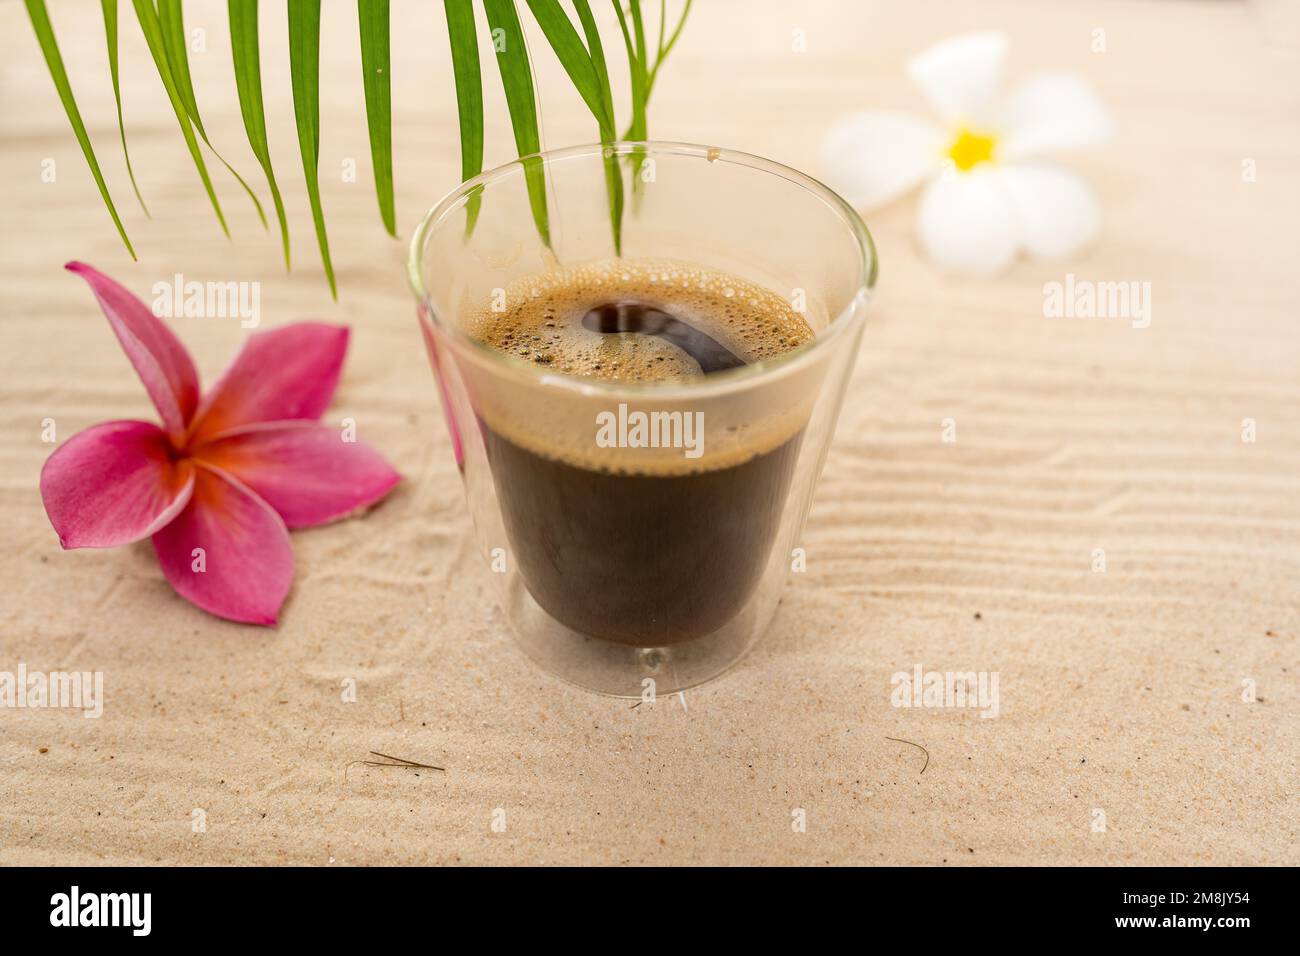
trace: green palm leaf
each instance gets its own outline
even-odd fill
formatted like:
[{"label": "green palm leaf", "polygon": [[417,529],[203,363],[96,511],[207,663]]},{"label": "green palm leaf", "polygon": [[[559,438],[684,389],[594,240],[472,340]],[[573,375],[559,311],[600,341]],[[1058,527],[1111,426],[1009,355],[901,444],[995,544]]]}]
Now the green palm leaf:
[{"label": "green palm leaf", "polygon": [[535,154],[540,152],[540,137],[536,112],[536,104],[530,64],[522,28],[512,0],[483,0],[489,25],[495,35],[500,30],[502,43],[495,53],[506,98],[518,154],[523,159],[525,178],[532,214],[539,233],[548,249],[551,244],[548,219],[544,164]]},{"label": "green palm leaf", "polygon": [[[612,93],[601,41],[587,0],[574,0],[575,9],[581,22],[588,46],[585,46],[557,0],[527,0],[529,7],[576,88],[597,121],[602,144],[610,145],[616,138],[616,131]],[[622,180],[616,155],[610,150],[604,158],[607,192],[616,255],[621,253],[621,227],[623,204]]]},{"label": "green palm leaf", "polygon": [[[265,227],[265,211],[250,186],[212,145],[199,112],[186,47],[181,0],[132,0],[133,8],[196,169],[224,234],[230,233],[199,145],[200,139],[237,180],[253,202]],[[522,161],[531,212],[542,241],[550,248],[549,214],[535,83],[527,44],[514,0],[483,0],[518,153]],[[287,0],[290,71],[296,127],[310,206],[324,270],[333,296],[338,297],[319,189],[320,135],[319,57],[321,0]],[[377,197],[386,231],[396,235],[392,143],[390,0],[358,0],[364,90]],[[598,124],[603,145],[616,141],[615,109],[605,52],[588,0],[572,0],[582,31],[578,31],[558,0],[525,0],[572,82]],[[285,206],[271,164],[261,81],[257,0],[228,0],[236,88],[249,145],[267,178],[277,214],[286,264],[290,264],[290,240]],[[444,0],[456,85],[463,180],[481,173],[484,153],[484,112],[481,69],[472,0]],[[688,0],[676,25],[669,33],[665,0],[660,0],[658,40],[651,54],[640,0],[612,0],[627,54],[632,82],[632,119],[624,138],[645,140],[647,103],[660,68],[678,40],[693,2]],[[44,0],[24,0],[57,92],[110,216],[133,259],[135,253],[110,194],[73,95]],[[127,147],[120,91],[117,0],[100,0],[122,150],[133,189],[144,213],[150,214],[138,186]],[[604,160],[615,252],[620,254],[625,197],[618,153],[608,148]],[[480,188],[467,196],[467,232],[473,229],[482,203]],[[643,166],[645,149],[633,147],[630,158],[634,176]]]},{"label": "green palm leaf", "polygon": [[358,0],[364,92],[376,191],[382,219],[389,234],[396,236],[391,137],[391,102],[389,0]]},{"label": "green palm leaf", "polygon": [[286,267],[290,266],[290,241],[284,204],[272,169],[267,136],[260,73],[258,10],[258,0],[229,0],[228,8],[235,79],[242,117],[250,147],[266,176],[278,219]]},{"label": "green palm leaf", "polygon": [[116,107],[121,143],[128,174],[136,197],[147,218],[150,214],[137,185],[130,159],[125,134],[120,92],[118,53],[118,29],[117,0],[101,0],[111,78]]},{"label": "green palm leaf", "polygon": [[647,89],[648,76],[645,61],[645,42],[639,0],[631,0],[631,9],[636,37],[635,42],[629,30],[627,19],[619,0],[611,0],[616,14],[624,41],[631,77],[632,109],[632,120],[624,135],[624,139],[635,141],[645,141],[647,134],[646,105],[648,100]]},{"label": "green palm leaf", "polygon": [[320,196],[318,177],[319,143],[319,62],[320,0],[288,0],[288,26],[291,76],[296,124],[307,190],[323,265],[332,295],[337,300],[337,289],[329,248]]},{"label": "green palm leaf", "polygon": [[611,85],[602,42],[588,0],[573,0],[576,12],[582,25],[589,50],[589,54],[598,85],[604,116],[596,116],[602,128],[602,138],[608,130],[610,140],[615,139],[615,115]]},{"label": "green palm leaf", "polygon": [[[592,62],[605,106],[606,115],[601,127],[602,143],[608,145],[616,139],[616,121],[610,80],[601,40],[587,0],[574,0],[574,4],[586,36]],[[607,190],[611,216],[615,254],[621,256],[622,224],[624,201],[622,177],[617,155],[611,150],[607,150],[604,156]]]},{"label": "green palm leaf", "polygon": [[[635,41],[629,31],[627,19],[618,0],[612,0],[624,41],[631,77],[632,119],[623,139],[643,143],[648,137],[646,111],[648,96],[648,76],[647,72],[644,29],[639,0],[631,0],[630,5]],[[634,147],[629,156],[631,168],[634,209],[638,208],[643,186],[640,176],[645,154],[643,147]]]},{"label": "green palm leaf", "polygon": [[[477,38],[472,0],[444,0],[452,58],[457,100],[460,138],[462,183],[476,176],[482,171],[484,147],[484,114]],[[466,236],[472,232],[479,213],[481,201],[481,189],[475,189],[468,195],[466,209]]]},{"label": "green palm leaf", "polygon": [[667,22],[666,5],[665,0],[661,0],[660,15],[660,28],[656,59],[647,76],[645,94],[648,103],[658,71],[677,42],[690,11],[693,0],[686,0],[682,14],[665,45],[664,38],[665,26]]},{"label": "green palm leaf", "polygon": [[180,0],[157,0],[158,18],[170,71],[178,93],[188,115],[203,142],[239,183],[253,202],[263,227],[267,228],[267,220],[259,200],[248,184],[212,144],[202,122],[193,88],[188,61],[182,10]]},{"label": "green palm leaf", "polygon": [[133,260],[137,258],[108,190],[100,169],[70,86],[62,58],[55,39],[44,0],[26,0],[26,7],[53,81],[70,123],[105,204],[124,244]]},{"label": "green palm leaf", "polygon": [[602,122],[606,119],[606,103],[602,98],[595,71],[587,50],[578,34],[557,0],[526,0],[530,9],[565,70],[593,114]]},{"label": "green palm leaf", "polygon": [[633,105],[633,118],[624,135],[624,139],[643,140],[648,137],[647,124],[648,101],[659,71],[680,36],[694,0],[686,0],[682,13],[666,43],[664,37],[667,20],[666,3],[661,0],[659,34],[654,63],[648,65],[643,19],[639,0],[631,0],[629,7],[632,16],[635,39],[630,34],[625,16],[618,0],[612,0],[625,42],[631,72]]},{"label": "green palm leaf", "polygon": [[219,222],[224,233],[229,237],[229,231],[196,140],[191,120],[172,73],[158,13],[150,0],[133,0],[133,5],[154,61],[180,126],[188,148]]}]

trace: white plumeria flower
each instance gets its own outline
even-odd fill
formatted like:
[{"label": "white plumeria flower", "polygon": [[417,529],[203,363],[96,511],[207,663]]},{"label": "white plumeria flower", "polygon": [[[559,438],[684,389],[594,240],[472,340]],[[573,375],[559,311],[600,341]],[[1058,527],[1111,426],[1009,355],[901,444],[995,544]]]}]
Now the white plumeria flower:
[{"label": "white plumeria flower", "polygon": [[943,125],[905,114],[869,110],[849,117],[832,129],[824,145],[823,160],[829,183],[858,208],[878,207],[928,179],[917,214],[917,233],[924,251],[942,268],[987,275],[1006,267],[1022,249],[1035,258],[1064,258],[1096,236],[1100,222],[1099,204],[1087,183],[1067,170],[1031,159],[1047,151],[1100,143],[1111,134],[1110,115],[1079,78],[1066,74],[1044,74],[1027,81],[1006,100],[995,97],[1007,39],[1002,33],[980,32],[947,39],[908,61],[908,73],[929,99]]}]

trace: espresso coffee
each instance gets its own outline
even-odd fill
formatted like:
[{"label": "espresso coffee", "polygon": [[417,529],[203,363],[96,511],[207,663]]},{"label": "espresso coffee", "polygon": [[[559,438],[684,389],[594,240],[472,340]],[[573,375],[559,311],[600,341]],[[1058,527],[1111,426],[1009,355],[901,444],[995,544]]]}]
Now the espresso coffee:
[{"label": "espresso coffee", "polygon": [[[712,422],[693,408],[688,391],[674,390],[677,400],[657,400],[654,385],[685,386],[797,348],[814,339],[813,329],[785,298],[738,277],[672,262],[619,259],[555,271],[518,281],[465,322],[471,335],[492,348],[555,371],[595,381],[640,386],[631,402],[614,400],[587,428],[548,427],[547,409],[478,406],[479,422],[506,532],[523,582],[539,605],[567,627],[595,638],[644,647],[676,644],[713,633],[735,617],[752,595],[770,558],[800,446],[807,409],[787,407],[755,412],[755,420]],[[644,404],[641,422],[660,422],[660,431],[626,426]]]}]

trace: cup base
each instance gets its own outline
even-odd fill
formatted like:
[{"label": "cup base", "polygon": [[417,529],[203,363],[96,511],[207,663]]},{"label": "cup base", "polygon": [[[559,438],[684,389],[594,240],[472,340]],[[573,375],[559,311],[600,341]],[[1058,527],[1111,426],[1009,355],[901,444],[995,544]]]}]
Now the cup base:
[{"label": "cup base", "polygon": [[755,609],[751,606],[719,630],[693,640],[657,647],[641,647],[602,640],[572,630],[550,616],[531,595],[518,575],[507,586],[506,599],[515,640],[530,659],[554,676],[585,689],[610,696],[630,699],[671,694],[700,685],[721,675],[744,656],[760,638],[762,630],[754,626]]}]

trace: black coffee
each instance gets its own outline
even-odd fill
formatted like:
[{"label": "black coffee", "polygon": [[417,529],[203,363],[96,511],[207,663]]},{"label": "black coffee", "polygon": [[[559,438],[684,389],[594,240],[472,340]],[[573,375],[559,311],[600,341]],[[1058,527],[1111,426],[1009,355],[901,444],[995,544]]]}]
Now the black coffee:
[{"label": "black coffee", "polygon": [[[665,646],[709,634],[732,620],[753,594],[771,554],[802,438],[802,421],[752,429],[753,441],[725,433],[696,458],[658,454],[651,464],[642,448],[596,448],[596,425],[584,436],[548,434],[544,420],[482,412],[480,419],[489,463],[513,557],[529,592],[549,614],[576,631],[601,639],[640,646]],[[777,295],[738,278],[676,264],[617,260],[525,280],[506,290],[504,311],[487,309],[471,319],[470,332],[490,346],[570,374],[619,383],[690,382],[794,348],[814,337],[806,321]]]}]

